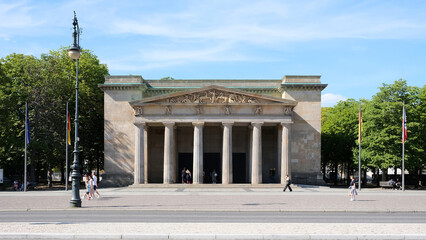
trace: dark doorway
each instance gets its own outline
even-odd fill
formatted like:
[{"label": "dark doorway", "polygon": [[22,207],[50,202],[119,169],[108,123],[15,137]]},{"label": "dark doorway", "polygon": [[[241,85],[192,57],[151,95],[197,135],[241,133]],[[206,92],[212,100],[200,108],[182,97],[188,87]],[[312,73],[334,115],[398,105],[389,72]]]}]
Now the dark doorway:
[{"label": "dark doorway", "polygon": [[233,164],[232,162],[233,174],[233,183],[247,183],[246,179],[246,154],[244,153],[233,153],[232,158]]},{"label": "dark doorway", "polygon": [[[182,172],[183,168],[191,170],[190,171],[192,176],[193,172],[192,170],[193,164],[193,153],[179,153],[178,156],[178,172],[177,183],[183,183],[182,178]],[[192,178],[191,181],[192,183]]]},{"label": "dark doorway", "polygon": [[213,170],[215,170],[217,174],[217,183],[221,183],[222,166],[221,159],[221,154],[219,153],[204,153],[203,158],[203,166],[205,174],[204,177],[204,183],[212,183],[212,181],[211,174]]}]

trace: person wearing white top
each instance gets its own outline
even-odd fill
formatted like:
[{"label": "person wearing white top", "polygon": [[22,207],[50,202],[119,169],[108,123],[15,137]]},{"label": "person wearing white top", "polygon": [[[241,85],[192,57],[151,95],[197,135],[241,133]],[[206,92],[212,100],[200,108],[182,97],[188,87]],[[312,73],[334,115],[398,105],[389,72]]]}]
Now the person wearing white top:
[{"label": "person wearing white top", "polygon": [[93,185],[93,191],[94,189],[93,198],[95,195],[94,193],[97,193],[98,194],[97,198],[101,197],[100,196],[99,192],[97,190],[97,178],[94,172],[92,173]]}]

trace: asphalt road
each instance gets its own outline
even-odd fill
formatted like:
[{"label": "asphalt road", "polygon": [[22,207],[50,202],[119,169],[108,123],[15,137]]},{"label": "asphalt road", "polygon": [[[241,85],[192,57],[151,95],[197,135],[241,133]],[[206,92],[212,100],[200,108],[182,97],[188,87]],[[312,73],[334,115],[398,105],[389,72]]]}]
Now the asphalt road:
[{"label": "asphalt road", "polygon": [[91,211],[75,210],[60,210],[50,211],[4,211],[0,212],[0,222],[20,222],[43,223],[80,223],[89,221],[93,223],[135,222],[136,223],[190,223],[194,222],[201,223],[426,223],[426,212],[416,213],[409,213],[405,212],[401,213],[365,213],[361,212],[357,213],[331,212],[232,212],[216,212],[166,211],[131,211],[127,210],[123,211],[119,210]]}]

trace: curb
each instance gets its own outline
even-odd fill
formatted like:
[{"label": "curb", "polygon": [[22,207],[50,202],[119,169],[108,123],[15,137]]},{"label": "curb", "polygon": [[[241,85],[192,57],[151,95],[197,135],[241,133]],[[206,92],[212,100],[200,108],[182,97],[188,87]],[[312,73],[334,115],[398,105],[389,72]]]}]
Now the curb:
[{"label": "curb", "polygon": [[37,209],[26,208],[18,209],[0,209],[0,212],[19,212],[42,211],[52,212],[55,211],[115,211],[132,211],[155,212],[153,211],[162,212],[274,212],[293,213],[297,212],[306,213],[313,213],[311,212],[323,213],[327,212],[334,213],[426,213],[426,210],[399,210],[385,209],[381,210],[377,209],[362,209],[358,210],[350,209],[313,209],[309,210],[305,209],[234,209],[195,209],[191,208],[173,209],[158,209],[136,208],[124,208],[116,207],[118,208],[98,207],[94,208],[86,207],[82,207],[80,208],[75,208],[41,209],[43,208]]},{"label": "curb", "polygon": [[426,240],[426,234],[373,234],[369,235],[361,234],[351,234],[347,235],[335,234],[286,234],[261,234],[257,235],[239,234],[136,234],[130,233],[122,234],[118,233],[104,234],[86,234],[82,233],[78,234],[66,233],[0,233],[0,239],[85,239],[89,240],[94,239],[130,239],[153,240],[167,240],[171,239],[178,240],[239,240],[287,240],[291,239],[298,240],[338,240],[342,239],[347,240],[365,240],[369,239],[386,240],[390,239],[395,240]]}]

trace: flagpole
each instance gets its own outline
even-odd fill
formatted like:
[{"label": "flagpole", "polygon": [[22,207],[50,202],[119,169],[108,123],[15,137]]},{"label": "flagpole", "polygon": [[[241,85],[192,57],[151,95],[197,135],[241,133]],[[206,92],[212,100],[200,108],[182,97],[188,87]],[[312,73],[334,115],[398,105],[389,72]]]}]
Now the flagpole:
[{"label": "flagpole", "polygon": [[65,180],[65,190],[68,191],[68,124],[69,126],[68,117],[68,103],[67,101],[66,108],[66,145],[66,163]]},{"label": "flagpole", "polygon": [[359,109],[359,179],[358,190],[361,190],[361,142],[362,132],[361,128],[362,120],[361,106],[361,102],[360,100]]},{"label": "flagpole", "polygon": [[27,133],[28,129],[27,122],[28,121],[27,117],[28,109],[27,103],[26,101],[25,108],[25,153],[24,170],[24,192],[28,191],[27,190],[27,151],[28,131]]},{"label": "flagpole", "polygon": [[405,159],[405,139],[406,120],[405,105],[405,101],[403,101],[403,119],[402,136],[402,174],[401,172],[402,178],[402,191],[405,191],[405,163],[404,165]]}]

